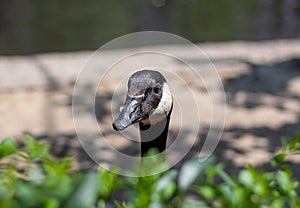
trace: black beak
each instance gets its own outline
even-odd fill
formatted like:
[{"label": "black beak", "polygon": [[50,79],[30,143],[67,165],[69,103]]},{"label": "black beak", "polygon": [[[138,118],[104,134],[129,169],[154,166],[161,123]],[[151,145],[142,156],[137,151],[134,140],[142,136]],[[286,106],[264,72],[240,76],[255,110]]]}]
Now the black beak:
[{"label": "black beak", "polygon": [[129,126],[142,120],[148,117],[142,110],[141,105],[143,98],[143,96],[131,97],[127,96],[127,98],[120,114],[117,119],[116,118],[112,125],[113,127],[116,131],[120,131],[123,130]]}]

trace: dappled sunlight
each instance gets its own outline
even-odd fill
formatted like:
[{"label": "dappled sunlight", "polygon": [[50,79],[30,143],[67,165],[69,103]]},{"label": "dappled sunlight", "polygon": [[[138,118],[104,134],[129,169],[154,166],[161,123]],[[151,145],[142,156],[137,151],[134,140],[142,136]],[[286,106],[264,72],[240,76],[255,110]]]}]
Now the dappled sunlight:
[{"label": "dappled sunlight", "polygon": [[[219,144],[214,152],[216,159],[234,167],[239,167],[250,163],[261,166],[267,163],[280,146],[280,136],[291,137],[299,128],[300,121],[299,98],[299,66],[297,61],[287,57],[296,57],[300,52],[300,48],[294,48],[295,44],[300,44],[296,40],[286,41],[284,45],[282,41],[276,42],[260,42],[259,50],[263,50],[264,45],[270,47],[265,50],[283,50],[275,54],[268,53],[267,58],[253,54],[256,50],[252,43],[241,43],[203,44],[204,51],[209,53],[223,82],[227,99],[227,114],[224,132]],[[72,94],[76,76],[75,70],[79,73],[82,61],[86,56],[85,52],[81,55],[76,53],[77,61],[71,74],[70,54],[64,54],[65,59],[56,54],[38,55],[32,60],[34,64],[38,59],[42,65],[35,64],[35,67],[47,68],[49,74],[40,74],[45,81],[35,83],[32,79],[24,83],[27,87],[22,90],[12,90],[7,81],[2,83],[0,98],[2,103],[0,107],[1,116],[0,127],[6,130],[1,132],[1,137],[12,136],[20,138],[24,132],[30,132],[39,139],[46,138],[52,142],[52,148],[57,155],[66,155],[70,154],[76,156],[76,168],[95,167],[95,163],[86,155],[79,142],[73,125],[72,112]],[[195,120],[187,120],[182,127],[182,109],[187,110],[193,114],[197,109],[191,107],[189,103],[181,105],[182,100],[186,100],[190,97],[182,93],[183,85],[171,74],[166,74],[171,89],[174,94],[174,106],[167,145],[170,147],[175,141],[180,131],[187,137],[182,144],[186,146],[193,145],[186,158],[198,156],[206,139],[212,115],[212,108],[206,86],[191,73],[187,71],[188,67],[183,62],[173,60],[169,57],[163,57],[156,62],[162,67],[172,68],[176,75],[180,76],[194,91],[194,97],[197,103],[200,116],[199,131],[195,143],[189,127]],[[133,156],[139,156],[139,135],[137,126],[128,127],[127,138],[113,130],[111,124],[125,98],[124,92],[127,90],[116,82],[108,82],[104,81],[98,89],[95,99],[95,107],[90,103],[94,99],[87,96],[81,100],[83,119],[86,110],[95,110],[98,126],[109,145],[120,152]],[[114,66],[121,73],[111,73],[107,75],[107,80],[123,80],[125,85],[131,67],[136,66],[143,62],[143,58],[156,60],[157,55],[140,55],[138,64],[130,59]],[[100,158],[103,153],[101,149],[102,137],[95,134],[95,139],[88,144]],[[288,74],[274,80],[281,85],[273,88],[272,79],[266,80],[266,73],[272,74],[272,68],[281,75]],[[18,62],[4,62],[6,67],[23,69],[22,60],[30,61],[29,57],[23,58]],[[194,61],[204,75],[208,70],[208,63],[201,60]],[[68,72],[63,76],[59,76],[60,69],[54,64],[57,57],[61,66],[67,65]],[[104,56],[108,58],[115,53],[128,53],[132,49],[120,50],[122,51],[106,51]],[[184,46],[176,46],[181,53],[188,57],[194,57]],[[89,80],[94,76],[90,74],[86,79],[86,92],[90,91]],[[257,71],[264,70],[265,65],[267,70],[262,74]],[[298,159],[290,159],[291,163],[296,163]],[[231,49],[231,53],[226,53],[227,46]],[[282,61],[276,61],[280,55]],[[249,58],[246,53],[240,51],[248,51]],[[7,60],[4,56],[0,60]],[[6,73],[5,80],[9,80]],[[14,79],[20,79],[17,75]],[[116,93],[113,89],[119,89]],[[98,69],[104,72],[103,68]],[[50,61],[46,61],[48,56]],[[51,87],[55,83],[55,88]]]}]

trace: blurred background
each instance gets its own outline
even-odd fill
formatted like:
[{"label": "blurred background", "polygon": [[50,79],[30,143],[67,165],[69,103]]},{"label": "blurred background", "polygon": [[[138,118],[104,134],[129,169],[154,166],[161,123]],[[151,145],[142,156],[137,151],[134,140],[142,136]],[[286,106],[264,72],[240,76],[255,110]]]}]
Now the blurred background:
[{"label": "blurred background", "polygon": [[[290,137],[300,129],[300,0],[236,0],[220,1],[198,0],[140,0],[122,1],[112,0],[108,1],[100,0],[38,0],[0,0],[0,138],[11,136],[21,141],[25,133],[29,133],[40,139],[46,138],[51,142],[54,153],[59,156],[70,154],[76,157],[76,168],[88,168],[95,165],[85,153],[78,141],[72,118],[72,92],[78,74],[94,50],[111,40],[128,33],[149,30],[155,30],[173,33],[183,37],[198,45],[208,55],[215,65],[223,82],[227,100],[227,115],[224,132],[215,153],[217,159],[226,163],[233,171],[248,163],[262,166],[268,163],[273,154],[280,148],[280,136]],[[174,71],[188,83],[198,91],[197,97],[202,110],[202,131],[198,134],[199,140],[192,149],[188,157],[196,156],[200,151],[210,123],[210,108],[209,97],[204,86],[196,80],[192,74],[187,73],[186,67],[181,63],[170,60],[154,59],[167,67],[174,67]],[[107,87],[99,92],[96,98],[96,116],[105,135],[110,137],[113,144],[122,151],[131,151],[131,154],[138,154],[132,143],[120,142],[119,137],[111,128],[111,111],[110,104],[115,82],[103,83]],[[177,46],[176,50],[193,59],[193,55],[182,46]],[[207,70],[207,62],[200,60],[194,60],[201,70]],[[170,126],[170,137],[176,136],[178,128]],[[291,158],[291,162],[299,169],[299,158]],[[89,90],[89,80],[87,79],[87,90]],[[89,105],[88,97],[84,102]],[[135,49],[128,49],[130,53]],[[110,56],[106,54],[107,61]]]},{"label": "blurred background", "polygon": [[85,1],[81,0],[54,0],[50,1],[44,0],[39,1],[29,0],[20,1],[16,0],[0,0],[0,54],[7,55],[62,51],[87,50],[93,50],[110,40],[128,33],[145,30],[158,30],[177,34],[194,42],[203,42],[237,40],[260,40],[282,38],[292,38],[299,37],[300,31],[300,2],[296,0],[281,0],[277,1],[267,0],[246,0],[242,1],[232,0],[219,2],[215,1],[201,0],[172,1],[168,0],[144,0],[120,1],[114,0],[110,1],[96,0]]}]

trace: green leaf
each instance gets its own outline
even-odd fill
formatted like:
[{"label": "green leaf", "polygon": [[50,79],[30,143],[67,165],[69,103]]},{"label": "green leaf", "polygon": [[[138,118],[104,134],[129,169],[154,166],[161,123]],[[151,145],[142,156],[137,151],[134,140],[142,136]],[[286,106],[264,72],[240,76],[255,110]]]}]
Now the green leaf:
[{"label": "green leaf", "polygon": [[12,139],[11,138],[7,138],[3,140],[0,145],[0,159],[6,156],[13,154],[17,151],[17,146],[16,142]]},{"label": "green leaf", "polygon": [[284,137],[280,137],[281,143],[281,147],[282,151],[286,151],[287,149],[288,144],[287,143],[287,139]]},{"label": "green leaf", "polygon": [[[119,208],[129,208],[129,206],[127,206],[125,202],[114,201],[114,204]],[[105,204],[103,203],[99,204],[98,202],[98,207],[101,208],[103,208],[101,207],[105,208]]]},{"label": "green leaf", "polygon": [[216,167],[216,172],[224,181],[228,186],[235,187],[237,186],[237,183],[227,174],[229,173],[227,173],[222,169],[224,169],[223,164],[218,164]]},{"label": "green leaf", "polygon": [[200,186],[197,191],[198,191],[199,194],[203,195],[206,199],[211,200],[214,198],[216,193],[215,194],[216,190],[212,187],[208,186]]},{"label": "green leaf", "polygon": [[52,198],[48,199],[45,201],[45,208],[59,208],[59,201],[55,199],[50,199]]},{"label": "green leaf", "polygon": [[[152,192],[152,199],[155,199],[160,200],[165,202],[171,199],[174,195],[176,191],[177,187],[175,181],[177,175],[177,171],[173,170],[172,170],[168,172],[158,180],[157,184]],[[156,196],[154,195],[158,195],[158,197]]]},{"label": "green leaf", "polygon": [[298,133],[294,135],[289,143],[289,150],[293,150],[299,147],[299,142],[300,134]]},{"label": "green leaf", "polygon": [[140,176],[148,176],[155,175],[159,173],[169,169],[169,165],[165,162],[165,154],[163,153],[158,153],[157,149],[150,149],[146,156],[141,158],[141,161],[137,168],[137,170]]},{"label": "green leaf", "polygon": [[276,155],[271,161],[271,164],[274,168],[275,167],[277,166],[285,160],[286,154],[284,153],[280,153]]},{"label": "green leaf", "polygon": [[204,162],[199,162],[199,160],[195,158],[185,163],[182,167],[179,173],[178,183],[179,187],[182,191],[186,191],[187,189],[197,178],[207,167],[213,163],[214,159],[215,158],[211,157],[209,159]]},{"label": "green leaf", "polygon": [[171,171],[167,173],[162,177],[158,180],[155,190],[155,192],[159,192],[163,190],[168,184],[173,182],[175,179],[177,175],[177,171],[173,170],[171,170]]},{"label": "green leaf", "polygon": [[241,184],[242,184],[246,187],[248,188],[252,188],[255,183],[255,179],[254,178],[252,173],[251,175],[251,172],[246,169],[242,170],[239,174],[238,178]]},{"label": "green leaf", "polygon": [[37,143],[35,139],[31,136],[30,135],[26,135],[25,138],[25,145],[28,152],[29,158],[29,159],[34,160],[39,159],[45,156],[48,152],[49,147],[48,146],[47,144],[41,144]]},{"label": "green leaf", "polygon": [[40,193],[40,192],[33,184],[24,182],[22,181],[16,181],[15,186],[15,194],[18,201],[22,203],[23,207],[29,207],[30,203],[32,206],[33,204],[37,207],[42,204],[41,203],[43,197],[43,193]]},{"label": "green leaf", "polygon": [[97,193],[98,187],[98,174],[95,172],[92,172],[88,173],[80,184],[77,188],[72,196],[68,200],[66,208],[87,208],[94,207],[96,204],[97,197],[98,191]]},{"label": "green leaf", "polygon": [[277,179],[278,183],[283,190],[285,191],[289,191],[290,183],[291,185],[291,180],[288,173],[284,171],[280,171],[282,170],[278,171],[277,175]]},{"label": "green leaf", "polygon": [[119,180],[117,174],[104,169],[105,168],[101,168],[98,173],[99,186],[98,189],[99,195],[102,199],[107,200],[114,190],[118,188],[124,184],[123,180]]}]

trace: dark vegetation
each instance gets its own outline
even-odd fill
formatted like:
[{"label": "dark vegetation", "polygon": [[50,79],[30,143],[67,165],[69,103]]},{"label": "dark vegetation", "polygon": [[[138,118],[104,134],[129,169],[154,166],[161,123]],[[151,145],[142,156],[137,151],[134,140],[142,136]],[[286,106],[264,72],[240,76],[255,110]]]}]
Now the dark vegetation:
[{"label": "dark vegetation", "polygon": [[[201,164],[196,157],[186,162],[179,170],[171,169],[160,174],[139,178],[123,177],[102,168],[83,172],[72,169],[72,158],[68,157],[57,159],[49,152],[49,145],[44,142],[38,142],[31,136],[27,135],[24,144],[17,144],[14,139],[6,138],[0,143],[0,208],[7,208],[45,207],[50,208],[62,207],[66,208],[103,207],[224,207],[300,207],[300,197],[299,182],[294,179],[294,175],[289,165],[285,162],[285,158],[292,154],[300,154],[299,134],[297,134],[289,140],[282,138],[282,150],[272,159],[268,168],[257,168],[250,165],[243,168],[235,175],[230,175],[224,168],[224,164],[220,163],[216,164],[213,157]],[[168,164],[153,160],[145,168],[160,168]],[[137,171],[145,171],[138,168]]]}]

